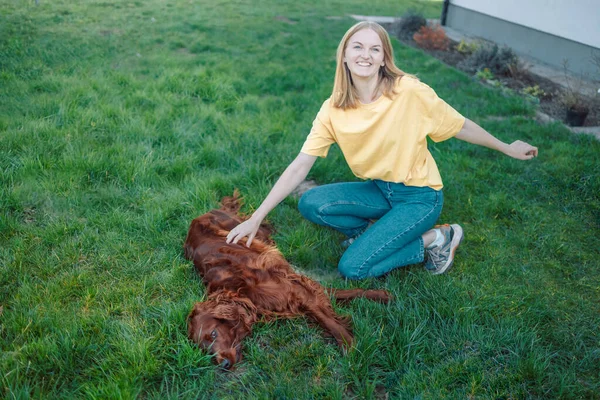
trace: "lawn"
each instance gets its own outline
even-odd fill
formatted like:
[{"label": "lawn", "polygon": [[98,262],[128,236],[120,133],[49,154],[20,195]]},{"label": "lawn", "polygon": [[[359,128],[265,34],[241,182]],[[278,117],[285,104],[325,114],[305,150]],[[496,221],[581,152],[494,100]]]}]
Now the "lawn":
[{"label": "lawn", "polygon": [[[182,398],[381,398],[456,399],[600,398],[600,141],[571,133],[559,123],[542,126],[533,120],[534,107],[519,97],[508,97],[416,50],[394,41],[397,64],[433,87],[449,104],[505,141],[525,140],[539,147],[540,157],[526,163],[454,139],[430,146],[445,181],[445,206],[440,222],[460,223],[467,233],[451,273],[433,277],[418,265],[363,282],[345,281],[336,272],[341,236],[307,222],[296,211],[297,200],[289,197],[269,215],[279,248],[289,261],[326,286],[386,288],[395,295],[388,306],[360,300],[336,308],[353,319],[357,346],[346,356],[321,331],[303,319],[259,323],[245,343],[244,360],[234,372],[223,372],[187,340],[185,319],[193,303],[203,299],[204,289],[190,262],[182,257],[182,245],[191,219],[218,205],[220,198],[238,189],[245,198],[244,212],[255,210],[285,167],[297,154],[320,106],[331,92],[337,43],[353,21],[345,14],[402,15],[409,7],[418,7],[430,18],[439,17],[442,3],[412,0],[267,1],[189,0],[104,1],[30,0],[4,0],[0,10],[0,398]],[[336,148],[327,159],[319,160],[308,177],[321,184],[355,179]]]}]

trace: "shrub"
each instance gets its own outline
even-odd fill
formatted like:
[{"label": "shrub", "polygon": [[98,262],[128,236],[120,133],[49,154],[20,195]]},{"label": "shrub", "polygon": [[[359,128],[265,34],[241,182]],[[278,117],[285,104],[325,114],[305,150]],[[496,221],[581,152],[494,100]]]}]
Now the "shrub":
[{"label": "shrub", "polygon": [[521,79],[528,76],[530,65],[517,57],[514,62],[508,65],[509,75],[517,79]]},{"label": "shrub", "polygon": [[600,99],[598,95],[588,96],[584,94],[584,89],[587,83],[582,79],[577,77],[569,73],[569,65],[568,60],[564,60],[563,63],[564,79],[565,77],[566,86],[559,94],[558,98],[565,108],[567,110],[579,112],[588,112],[593,108],[597,107]]},{"label": "shrub", "polygon": [[546,92],[537,85],[533,86],[528,86],[522,89],[522,93],[533,96],[539,98],[546,96]]},{"label": "shrub", "polygon": [[560,92],[559,96],[559,100],[567,110],[579,112],[589,112],[591,100],[571,88],[567,88]]},{"label": "shrub", "polygon": [[449,40],[444,30],[438,25],[431,26],[433,27],[425,26],[421,27],[419,31],[414,34],[413,38],[419,47],[432,50],[448,50],[449,44]]},{"label": "shrub", "polygon": [[485,68],[489,68],[495,75],[508,75],[511,73],[510,68],[511,65],[517,65],[519,59],[512,49],[505,47],[499,48],[496,44],[481,47],[471,54],[468,58],[457,65],[462,69],[470,73],[474,73]]},{"label": "shrub", "polygon": [[414,10],[408,10],[402,17],[396,28],[398,36],[405,39],[411,38],[420,28],[427,25],[427,22],[424,16],[420,13]]},{"label": "shrub", "polygon": [[483,68],[485,69],[479,71],[476,73],[476,77],[480,80],[487,81],[495,79],[493,74],[490,70],[489,68]]},{"label": "shrub", "polygon": [[479,46],[474,42],[466,42],[464,39],[460,41],[460,43],[456,46],[456,50],[462,54],[470,54],[474,52],[478,49]]}]

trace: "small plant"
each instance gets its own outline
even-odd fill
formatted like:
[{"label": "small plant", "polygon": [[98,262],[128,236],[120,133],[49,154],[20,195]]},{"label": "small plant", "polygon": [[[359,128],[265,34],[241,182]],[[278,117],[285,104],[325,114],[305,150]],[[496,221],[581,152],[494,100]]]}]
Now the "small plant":
[{"label": "small plant", "polygon": [[494,79],[494,75],[489,68],[484,68],[484,69],[477,71],[477,73],[475,75],[477,79],[484,81],[489,81]]},{"label": "small plant", "polygon": [[536,86],[527,86],[520,91],[524,94],[538,98],[541,98],[546,96],[547,94],[544,90],[539,87],[539,85],[534,85]]},{"label": "small plant", "polygon": [[484,68],[475,74],[475,78],[493,87],[497,88],[504,89],[504,87],[503,83],[499,80],[495,79],[495,77],[492,71],[488,68]]},{"label": "small plant", "polygon": [[513,62],[507,65],[508,69],[508,73],[512,78],[518,79],[526,77],[529,73],[529,69],[530,67],[528,63],[517,57],[516,57]]},{"label": "small plant", "polygon": [[589,112],[590,109],[598,96],[590,97],[582,93],[586,83],[581,79],[574,77],[569,74],[568,63],[566,59],[563,63],[563,68],[566,86],[559,96],[560,101],[565,107],[568,110],[580,112]]},{"label": "small plant", "polygon": [[431,50],[448,50],[449,44],[449,40],[443,28],[438,25],[431,26],[433,27],[425,26],[421,27],[419,31],[413,35],[413,38],[419,47]]},{"label": "small plant", "polygon": [[456,46],[456,50],[462,54],[468,55],[474,52],[478,49],[478,47],[477,43],[473,42],[466,42],[464,39],[460,41],[460,43]]},{"label": "small plant", "polygon": [[505,76],[510,74],[510,65],[514,65],[518,63],[518,58],[512,49],[505,47],[500,48],[495,44],[480,47],[466,59],[459,64],[459,67],[467,72],[474,73],[485,68],[489,68],[495,75]]},{"label": "small plant", "polygon": [[565,107],[568,111],[579,112],[583,113],[588,112],[590,108],[588,102],[579,94],[574,90],[570,88],[565,88],[559,95],[560,101]]},{"label": "small plant", "polygon": [[422,27],[427,25],[427,21],[423,15],[417,11],[413,10],[408,10],[402,17],[396,28],[398,36],[405,39],[411,38]]},{"label": "small plant", "polygon": [[563,65],[566,87],[559,93],[559,100],[564,106],[566,110],[566,115],[565,122],[571,126],[582,126],[590,110],[597,105],[599,99],[598,92],[588,96],[584,94],[584,89],[586,85],[583,79],[577,78],[569,74],[568,64],[568,60],[564,60]]}]

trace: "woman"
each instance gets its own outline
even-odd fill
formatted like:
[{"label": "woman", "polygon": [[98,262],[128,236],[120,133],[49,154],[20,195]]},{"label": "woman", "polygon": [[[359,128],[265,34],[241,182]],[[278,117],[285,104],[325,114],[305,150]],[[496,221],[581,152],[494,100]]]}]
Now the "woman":
[{"label": "woman", "polygon": [[332,143],[337,143],[354,174],[366,181],[325,185],[310,190],[300,199],[299,210],[310,221],[336,229],[349,237],[345,242],[349,246],[341,258],[338,268],[343,276],[354,279],[380,276],[395,268],[424,261],[427,252],[426,269],[435,274],[443,273],[451,267],[455,252],[463,237],[463,230],[458,224],[433,226],[441,212],[443,202],[442,181],[435,162],[427,149],[426,136],[437,142],[453,137],[497,150],[514,158],[527,160],[537,156],[537,148],[519,140],[509,145],[500,141],[473,122],[465,118],[438,97],[432,89],[396,67],[389,36],[381,26],[372,22],[360,22],[348,30],[338,47],[336,73],[332,96],[323,103],[300,153],[284,172],[261,205],[248,220],[231,230],[227,237],[227,243],[236,243],[245,236],[249,247],[261,222],[271,210],[305,179],[317,157],[325,157]]}]

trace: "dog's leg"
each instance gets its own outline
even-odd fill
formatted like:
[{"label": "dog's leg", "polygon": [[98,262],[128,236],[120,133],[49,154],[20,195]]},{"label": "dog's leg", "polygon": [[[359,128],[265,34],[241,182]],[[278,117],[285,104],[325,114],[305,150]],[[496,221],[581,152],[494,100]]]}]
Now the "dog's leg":
[{"label": "dog's leg", "polygon": [[319,305],[311,305],[305,311],[306,315],[316,321],[321,327],[332,335],[336,340],[339,346],[346,350],[348,350],[353,344],[354,340],[353,336],[348,327],[343,321],[343,319],[336,315],[333,309],[324,307]]},{"label": "dog's leg", "polygon": [[343,290],[339,289],[327,289],[328,294],[335,298],[339,302],[344,303],[356,298],[366,298],[366,299],[383,303],[387,303],[391,298],[390,292],[383,290],[376,290],[354,289]]}]

